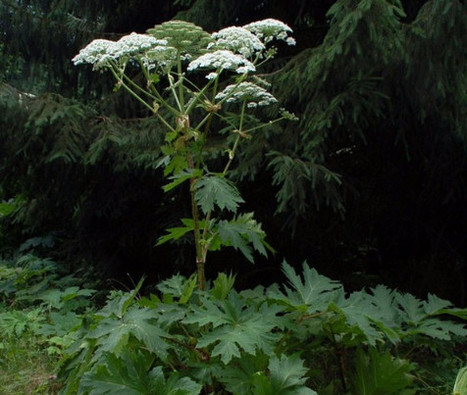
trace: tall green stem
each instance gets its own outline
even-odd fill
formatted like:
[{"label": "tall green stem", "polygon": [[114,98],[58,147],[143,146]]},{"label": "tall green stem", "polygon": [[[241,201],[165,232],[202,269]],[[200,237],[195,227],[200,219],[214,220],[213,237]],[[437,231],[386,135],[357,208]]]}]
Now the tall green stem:
[{"label": "tall green stem", "polygon": [[179,52],[178,50],[177,57],[177,70],[178,80],[177,82],[178,86],[179,100],[181,107],[181,111],[184,112],[185,108],[184,92],[183,79],[183,75],[180,50]]},{"label": "tall green stem", "polygon": [[[205,254],[203,254],[201,234],[200,229],[199,216],[198,203],[196,197],[196,184],[197,178],[190,178],[190,189],[191,205],[194,231],[194,236],[196,255],[196,260],[198,279],[198,287],[201,291],[205,289]],[[188,153],[187,158],[188,167],[193,169],[195,165],[192,155]]]},{"label": "tall green stem", "polygon": [[[222,173],[223,177],[226,175],[232,163],[235,156],[235,153],[238,147],[240,141],[242,129],[243,127],[244,117],[246,106],[246,102],[243,102],[242,106],[238,132],[232,148],[229,153],[229,159]],[[206,216],[201,240],[206,241],[207,234],[211,217],[211,211]],[[202,258],[205,263],[209,245],[209,244],[205,242],[201,247]]]}]

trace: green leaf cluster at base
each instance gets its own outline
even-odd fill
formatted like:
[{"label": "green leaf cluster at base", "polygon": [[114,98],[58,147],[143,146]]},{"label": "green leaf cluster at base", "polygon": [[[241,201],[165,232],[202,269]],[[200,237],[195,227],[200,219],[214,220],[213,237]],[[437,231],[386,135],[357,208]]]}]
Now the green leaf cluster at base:
[{"label": "green leaf cluster at base", "polygon": [[343,394],[414,394],[426,390],[429,385],[436,382],[428,373],[428,364],[456,353],[456,346],[465,345],[465,329],[466,309],[451,308],[450,303],[431,295],[426,301],[379,286],[371,290],[346,294],[341,284],[317,273],[305,263],[302,277],[284,261],[283,270],[288,279],[288,285],[255,288],[238,292],[233,289],[234,277],[222,274],[204,291],[196,290],[196,278],[177,275],[157,285],[160,293],[137,298],[141,281],[134,292],[113,292],[104,307],[86,318],[86,325],[76,328],[73,337],[77,340],[64,353],[59,377],[63,385],[61,394],[226,394]]}]

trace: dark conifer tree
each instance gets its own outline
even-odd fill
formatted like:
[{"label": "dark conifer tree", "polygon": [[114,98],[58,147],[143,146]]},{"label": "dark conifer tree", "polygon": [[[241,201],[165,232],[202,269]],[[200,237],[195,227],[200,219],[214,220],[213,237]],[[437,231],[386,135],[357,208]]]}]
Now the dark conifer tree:
[{"label": "dark conifer tree", "polygon": [[272,277],[277,276],[276,263],[284,257],[297,264],[306,259],[326,274],[356,283],[379,281],[421,293],[428,290],[465,304],[466,238],[466,98],[467,86],[465,54],[467,31],[466,7],[461,0],[322,0],[318,1],[282,0],[231,0],[103,1],[3,0],[0,5],[0,134],[0,191],[3,199],[17,198],[18,212],[2,221],[12,235],[17,229],[16,245],[31,237],[54,237],[54,253],[61,257],[127,271],[127,265],[162,275],[181,269],[192,259],[182,245],[174,249],[153,249],[156,238],[188,208],[180,197],[162,195],[160,171],[156,168],[163,131],[132,99],[113,89],[111,78],[84,67],[74,68],[70,60],[92,38],[117,38],[132,31],[141,32],[171,18],[190,20],[208,31],[270,17],[282,20],[294,28],[297,47],[281,49],[274,64],[261,72],[292,112],[298,115],[301,122],[267,130],[240,157],[236,176],[241,180],[248,204],[267,228],[270,241],[279,253],[267,262],[259,262],[254,268],[241,264],[239,257],[227,265],[241,271],[258,270]]}]

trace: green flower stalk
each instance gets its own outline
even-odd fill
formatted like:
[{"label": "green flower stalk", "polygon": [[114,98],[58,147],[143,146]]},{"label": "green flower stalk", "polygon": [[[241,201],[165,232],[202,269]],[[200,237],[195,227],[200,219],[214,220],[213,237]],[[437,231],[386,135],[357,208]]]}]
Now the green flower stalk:
[{"label": "green flower stalk", "polygon": [[[157,245],[178,239],[189,233],[193,233],[196,255],[196,264],[199,289],[205,289],[205,266],[208,252],[229,246],[241,251],[248,260],[253,261],[252,250],[265,255],[271,248],[265,240],[265,234],[251,213],[237,214],[238,207],[243,201],[235,184],[229,180],[230,171],[242,142],[255,137],[252,133],[281,120],[294,118],[291,113],[277,109],[277,118],[253,125],[246,122],[248,111],[256,111],[258,107],[274,105],[279,101],[264,87],[256,84],[260,79],[254,76],[257,68],[274,57],[276,51],[270,44],[279,39],[290,45],[294,44],[291,28],[278,20],[269,19],[249,24],[243,27],[228,27],[212,34],[191,23],[183,21],[168,21],[148,30],[146,34],[131,33],[115,41],[96,39],[80,51],[72,60],[75,65],[91,64],[94,70],[102,71],[109,70],[117,82],[117,86],[124,89],[159,119],[166,131],[165,144],[160,148],[163,155],[160,163],[169,182],[163,189],[169,191],[185,182],[189,183],[192,217],[181,219],[183,226],[167,229],[167,234],[159,238]],[[231,137],[225,138],[224,151],[228,154],[222,171],[218,172],[209,169],[206,157],[206,143],[210,135],[217,132],[212,128],[223,124]],[[139,66],[146,81],[141,85],[128,76],[127,69]],[[236,105],[238,109],[236,116],[223,113],[224,107],[233,110]],[[205,75],[201,86],[197,74]],[[231,219],[227,221],[225,212],[231,212]],[[166,81],[162,88],[160,81]]]}]

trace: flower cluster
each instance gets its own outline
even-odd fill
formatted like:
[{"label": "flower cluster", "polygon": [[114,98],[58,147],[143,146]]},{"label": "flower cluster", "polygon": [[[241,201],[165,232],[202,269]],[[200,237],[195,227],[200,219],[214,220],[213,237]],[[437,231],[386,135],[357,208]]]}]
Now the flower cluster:
[{"label": "flower cluster", "polygon": [[109,40],[99,39],[94,40],[84,48],[80,50],[79,54],[75,56],[72,60],[75,65],[84,64],[93,64],[96,70],[106,66],[107,62],[110,60],[115,59],[115,54],[118,48],[117,43]]},{"label": "flower cluster", "polygon": [[292,29],[287,25],[280,21],[270,18],[245,25],[244,28],[250,31],[254,34],[260,39],[267,43],[271,42],[273,39],[285,41],[289,45],[295,45],[295,40],[289,36],[289,33],[292,33]]},{"label": "flower cluster", "polygon": [[79,54],[75,56],[72,60],[75,65],[88,63],[94,65],[94,69],[99,69],[107,66],[109,61],[134,56],[139,53],[143,53],[156,48],[165,46],[168,42],[164,40],[159,40],[151,36],[143,34],[131,33],[131,34],[124,36],[118,41],[113,41],[101,39],[94,40],[84,48],[80,50]]},{"label": "flower cluster", "polygon": [[266,106],[277,102],[277,99],[265,89],[251,82],[241,82],[240,84],[230,85],[216,95],[216,100],[222,100],[226,98],[226,102],[247,102],[247,107],[252,108],[259,106]]},{"label": "flower cluster", "polygon": [[263,51],[265,47],[258,37],[245,28],[239,27],[229,27],[212,34],[212,39],[216,40],[208,45],[208,49],[214,48],[219,49],[225,49],[242,55],[247,58],[250,58],[257,53]]},{"label": "flower cluster", "polygon": [[117,42],[118,51],[116,54],[117,58],[124,56],[132,56],[142,52],[144,52],[154,48],[154,47],[167,45],[167,40],[159,40],[149,35],[134,33],[124,36],[119,40]]},{"label": "flower cluster", "polygon": [[213,52],[205,54],[190,62],[187,68],[188,71],[192,71],[198,69],[232,70],[240,74],[256,71],[255,66],[243,56],[234,54],[232,51],[226,50],[218,50]]},{"label": "flower cluster", "polygon": [[266,19],[238,27],[234,26],[223,29],[210,35],[201,28],[191,23],[182,21],[169,21],[148,30],[148,34],[131,33],[116,41],[97,39],[93,41],[80,51],[72,60],[75,65],[87,63],[93,65],[94,69],[109,67],[112,61],[118,62],[118,67],[124,66],[129,59],[138,55],[144,67],[149,71],[153,70],[158,67],[165,71],[173,66],[179,57],[184,61],[188,61],[201,54],[198,58],[190,62],[188,66],[188,71],[199,69],[213,69],[217,71],[207,75],[207,79],[216,79],[220,70],[229,70],[242,74],[255,71],[255,65],[248,59],[261,58],[266,48],[265,44],[269,43],[274,39],[284,41],[290,45],[295,44],[295,40],[288,35],[293,31],[289,26],[280,21],[273,19]]}]

